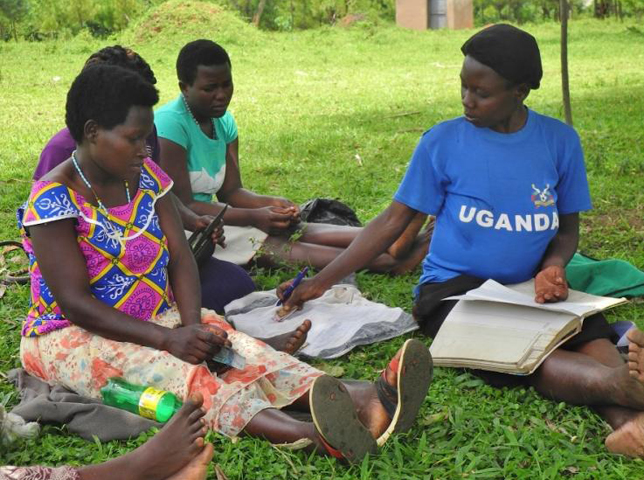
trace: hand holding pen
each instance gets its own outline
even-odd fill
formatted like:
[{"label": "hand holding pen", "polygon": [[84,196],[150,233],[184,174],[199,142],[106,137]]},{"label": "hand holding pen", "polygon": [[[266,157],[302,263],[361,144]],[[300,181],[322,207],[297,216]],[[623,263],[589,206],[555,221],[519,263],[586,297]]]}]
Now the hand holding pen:
[{"label": "hand holding pen", "polygon": [[282,295],[282,298],[277,301],[276,306],[281,306],[283,301],[286,302],[295,289],[302,281],[306,275],[308,271],[308,267],[304,267],[297,275],[293,281],[290,286],[285,289]]}]

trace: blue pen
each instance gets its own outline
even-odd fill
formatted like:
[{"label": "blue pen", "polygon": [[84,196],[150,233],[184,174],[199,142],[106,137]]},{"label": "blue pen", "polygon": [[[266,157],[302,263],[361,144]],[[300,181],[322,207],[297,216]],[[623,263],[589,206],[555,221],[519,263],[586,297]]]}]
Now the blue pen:
[{"label": "blue pen", "polygon": [[[284,292],[283,297],[284,301],[288,300],[288,299],[294,290],[301,282],[304,278],[308,271],[308,267],[304,267],[297,275],[291,285]],[[282,300],[278,300],[275,306],[282,306]]]}]

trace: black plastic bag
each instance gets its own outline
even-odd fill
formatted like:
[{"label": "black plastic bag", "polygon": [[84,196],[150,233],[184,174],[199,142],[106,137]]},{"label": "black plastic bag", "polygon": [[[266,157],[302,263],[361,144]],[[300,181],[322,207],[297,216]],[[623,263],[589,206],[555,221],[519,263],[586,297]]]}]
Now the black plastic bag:
[{"label": "black plastic bag", "polygon": [[340,201],[332,199],[320,198],[316,198],[306,202],[300,206],[300,215],[302,221],[313,223],[324,223],[336,225],[343,225],[361,227],[362,224],[357,217],[353,209]]}]

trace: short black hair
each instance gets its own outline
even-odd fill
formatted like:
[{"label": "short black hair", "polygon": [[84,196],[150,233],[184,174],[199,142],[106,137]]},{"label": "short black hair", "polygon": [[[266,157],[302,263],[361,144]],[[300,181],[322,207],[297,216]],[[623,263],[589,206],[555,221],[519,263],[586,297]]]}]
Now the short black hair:
[{"label": "short black hair", "polygon": [[85,67],[102,63],[104,64],[115,65],[132,70],[142,76],[145,80],[154,85],[158,82],[149,64],[138,54],[132,50],[118,45],[106,47],[92,54],[85,63]]},{"label": "short black hair", "polygon": [[200,65],[209,66],[227,64],[231,66],[230,58],[225,49],[218,44],[210,40],[204,39],[200,39],[187,43],[180,51],[176,63],[176,67],[178,79],[188,85],[192,85],[196,79],[198,66]]},{"label": "short black hair", "polygon": [[101,127],[110,129],[124,122],[131,107],[136,106],[151,107],[155,105],[159,99],[157,90],[154,86],[132,71],[115,65],[97,64],[83,69],[73,82],[67,95],[66,108],[66,124],[77,145],[83,141],[84,127],[88,120],[93,120]]}]

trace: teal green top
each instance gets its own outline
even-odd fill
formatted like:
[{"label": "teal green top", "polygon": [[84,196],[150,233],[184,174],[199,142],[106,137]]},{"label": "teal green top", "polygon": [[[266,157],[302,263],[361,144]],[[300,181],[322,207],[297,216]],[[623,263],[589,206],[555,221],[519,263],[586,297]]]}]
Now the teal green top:
[{"label": "teal green top", "polygon": [[228,111],[220,118],[213,118],[216,134],[214,139],[209,138],[196,123],[186,106],[181,95],[176,99],[160,107],[155,113],[155,123],[159,137],[167,139],[181,146],[186,150],[188,162],[188,168],[194,200],[208,202],[212,201],[213,197],[222,186],[226,171],[226,146],[238,138],[237,127],[232,114]]}]

